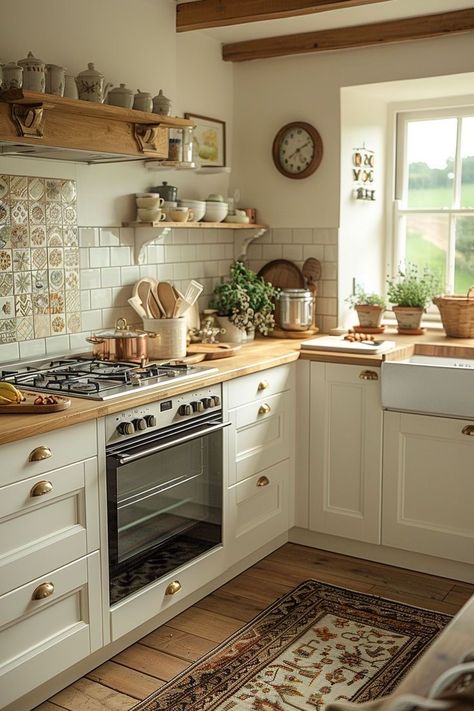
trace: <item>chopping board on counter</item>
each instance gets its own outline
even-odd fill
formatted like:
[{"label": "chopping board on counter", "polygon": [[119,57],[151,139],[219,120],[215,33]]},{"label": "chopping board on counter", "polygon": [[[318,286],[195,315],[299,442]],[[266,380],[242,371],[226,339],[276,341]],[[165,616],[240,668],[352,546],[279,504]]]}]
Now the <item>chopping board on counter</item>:
[{"label": "chopping board on counter", "polygon": [[236,354],[241,349],[241,345],[226,343],[191,343],[187,348],[187,354],[204,354],[206,360],[230,357]]},{"label": "chopping board on counter", "polygon": [[[67,409],[71,404],[71,400],[62,396],[54,395],[55,403],[47,403],[47,399],[48,395],[34,392],[22,391],[25,401],[18,403],[0,404],[0,414],[43,414],[61,411]],[[41,396],[46,404],[35,404],[35,401]]]},{"label": "chopping board on counter", "polygon": [[344,336],[329,336],[304,341],[300,344],[300,348],[306,350],[313,350],[336,351],[349,353],[370,354],[376,354],[386,352],[392,350],[396,345],[394,341],[386,340],[376,340],[372,342],[361,342],[344,340]]},{"label": "chopping board on counter", "polygon": [[275,287],[282,289],[289,288],[305,288],[305,279],[299,267],[294,263],[285,259],[277,259],[269,262],[262,267],[258,272],[258,276],[269,282]]}]

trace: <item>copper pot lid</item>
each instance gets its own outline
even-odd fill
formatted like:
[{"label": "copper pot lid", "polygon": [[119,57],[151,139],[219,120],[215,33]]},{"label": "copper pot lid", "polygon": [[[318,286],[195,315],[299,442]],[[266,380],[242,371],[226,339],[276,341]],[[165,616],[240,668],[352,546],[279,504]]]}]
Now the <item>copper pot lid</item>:
[{"label": "copper pot lid", "polygon": [[94,334],[94,336],[101,339],[114,338],[143,338],[147,336],[147,332],[139,330],[131,330],[128,325],[126,318],[120,318],[116,321],[115,328],[98,332]]}]

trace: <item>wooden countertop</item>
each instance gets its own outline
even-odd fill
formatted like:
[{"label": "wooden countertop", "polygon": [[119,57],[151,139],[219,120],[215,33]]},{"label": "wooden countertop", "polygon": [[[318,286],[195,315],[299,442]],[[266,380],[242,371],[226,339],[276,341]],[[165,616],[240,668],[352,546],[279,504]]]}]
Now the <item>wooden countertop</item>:
[{"label": "wooden countertop", "polygon": [[[197,386],[202,387],[225,381],[300,359],[378,367],[385,360],[398,360],[409,357],[414,353],[474,358],[474,339],[455,339],[444,336],[444,332],[428,332],[422,336],[399,336],[394,329],[385,331],[383,338],[395,341],[396,346],[392,351],[378,355],[362,355],[328,351],[300,350],[300,339],[257,338],[254,342],[243,345],[236,356],[210,361],[204,361],[202,365],[212,365],[218,368],[217,373],[192,382],[193,387]],[[190,389],[189,381],[180,385],[170,386],[156,391],[140,392],[138,388],[136,394],[130,395],[126,399],[119,399],[106,402],[86,400],[81,398],[71,398],[71,406],[67,410],[49,414],[17,415],[0,414],[0,444],[10,442],[104,416],[121,410],[177,395]]]}]

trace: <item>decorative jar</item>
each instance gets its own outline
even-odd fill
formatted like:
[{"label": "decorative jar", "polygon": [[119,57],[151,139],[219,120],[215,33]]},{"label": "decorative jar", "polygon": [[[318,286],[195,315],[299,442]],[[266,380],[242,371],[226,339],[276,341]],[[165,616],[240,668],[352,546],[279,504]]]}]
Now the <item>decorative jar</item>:
[{"label": "decorative jar", "polygon": [[23,69],[23,88],[27,90],[43,93],[45,92],[46,75],[45,74],[45,64],[42,60],[35,57],[30,50],[26,58],[18,61],[18,63]]}]

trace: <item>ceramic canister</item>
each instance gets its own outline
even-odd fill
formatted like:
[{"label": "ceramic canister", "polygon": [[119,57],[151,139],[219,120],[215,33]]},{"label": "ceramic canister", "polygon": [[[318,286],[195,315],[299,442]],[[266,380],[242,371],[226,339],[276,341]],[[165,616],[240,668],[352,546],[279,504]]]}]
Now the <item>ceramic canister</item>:
[{"label": "ceramic canister", "polygon": [[2,87],[4,90],[18,88],[22,88],[23,72],[23,68],[14,62],[10,62],[3,66],[3,78]]},{"label": "ceramic canister", "polygon": [[60,66],[52,64],[46,64],[46,87],[45,89],[46,93],[63,97],[65,88],[65,69]]},{"label": "ceramic canister", "polygon": [[153,106],[153,101],[150,93],[137,90],[137,92],[133,98],[133,109],[148,112],[152,112]]},{"label": "ceramic canister", "polygon": [[18,61],[18,63],[23,69],[23,88],[27,90],[43,93],[45,92],[45,84],[46,80],[45,67],[45,63],[41,60],[35,57],[30,50],[26,58]]},{"label": "ceramic canister", "polygon": [[118,106],[124,108],[131,109],[133,104],[133,92],[131,89],[127,88],[125,84],[121,83],[119,86],[112,89],[108,92],[107,103],[110,105]]},{"label": "ceramic canister", "polygon": [[153,112],[165,116],[170,115],[171,111],[171,101],[163,93],[162,89],[160,89],[158,95],[153,98]]},{"label": "ceramic canister", "polygon": [[65,77],[64,96],[70,98],[74,99],[78,99],[78,92],[76,83],[74,75],[66,75]]},{"label": "ceramic canister", "polygon": [[102,103],[105,98],[110,85],[108,83],[104,88],[104,77],[100,72],[95,69],[94,63],[88,63],[88,69],[79,73],[76,78],[76,83],[78,91],[78,96],[80,100],[83,100]]}]

